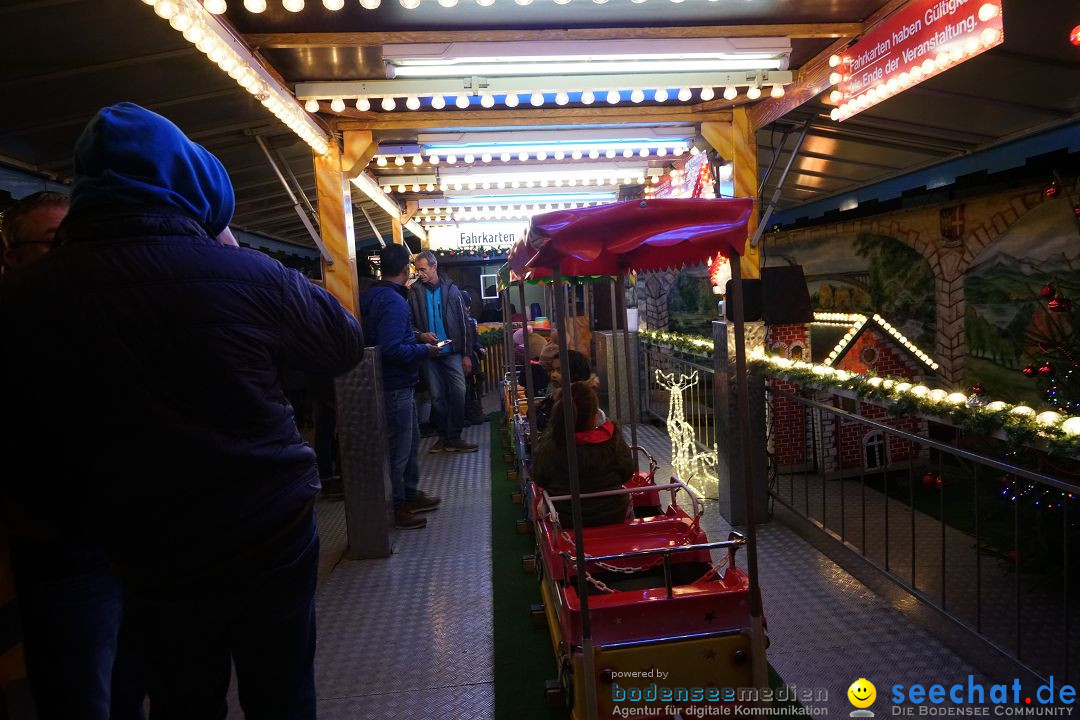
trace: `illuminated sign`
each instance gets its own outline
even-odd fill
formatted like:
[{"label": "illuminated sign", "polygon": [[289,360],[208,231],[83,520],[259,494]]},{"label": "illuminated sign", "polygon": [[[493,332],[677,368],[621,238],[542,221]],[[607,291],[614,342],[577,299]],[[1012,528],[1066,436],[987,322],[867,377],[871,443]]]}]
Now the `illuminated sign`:
[{"label": "illuminated sign", "polygon": [[833,112],[833,119],[842,121],[890,97],[1002,43],[1003,39],[1002,0],[913,0],[866,34],[841,57],[833,79],[839,83],[838,106]]},{"label": "illuminated sign", "polygon": [[494,223],[461,223],[456,225],[431,227],[427,229],[428,245],[431,250],[453,250],[494,248],[506,251],[514,242],[524,237],[528,224],[525,220],[518,222]]}]

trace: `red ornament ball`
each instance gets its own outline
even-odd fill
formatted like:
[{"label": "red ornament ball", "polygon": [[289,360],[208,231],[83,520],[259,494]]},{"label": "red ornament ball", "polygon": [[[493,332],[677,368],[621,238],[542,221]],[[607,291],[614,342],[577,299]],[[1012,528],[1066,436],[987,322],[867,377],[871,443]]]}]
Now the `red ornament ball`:
[{"label": "red ornament ball", "polygon": [[985,393],[985,388],[981,384],[977,384],[972,386],[971,390],[973,395],[980,396]]},{"label": "red ornament ball", "polygon": [[1052,298],[1056,294],[1056,290],[1053,285],[1049,283],[1041,287],[1040,291],[1040,295],[1045,298]]},{"label": "red ornament ball", "polygon": [[1048,362],[1044,362],[1038,369],[1039,374],[1045,376],[1050,376],[1054,374],[1054,369],[1052,365]]},{"label": "red ornament ball", "polygon": [[1059,184],[1056,180],[1045,187],[1044,192],[1044,196],[1048,199],[1052,199],[1057,197],[1060,193],[1061,189]]},{"label": "red ornament ball", "polygon": [[1032,364],[1023,368],[1021,372],[1024,376],[1028,377],[1032,377],[1037,373],[1036,369]]},{"label": "red ornament ball", "polygon": [[1080,25],[1075,26],[1070,33],[1070,42],[1075,46],[1080,46]]},{"label": "red ornament ball", "polygon": [[1079,217],[1080,217],[1080,204],[1076,204],[1073,208],[1074,216]]},{"label": "red ornament ball", "polygon": [[936,486],[936,476],[929,472],[927,472],[922,476],[921,480],[924,487],[929,488]]},{"label": "red ornament ball", "polygon": [[1053,312],[1058,313],[1064,313],[1072,311],[1072,301],[1059,295],[1058,295],[1048,303],[1048,309]]}]

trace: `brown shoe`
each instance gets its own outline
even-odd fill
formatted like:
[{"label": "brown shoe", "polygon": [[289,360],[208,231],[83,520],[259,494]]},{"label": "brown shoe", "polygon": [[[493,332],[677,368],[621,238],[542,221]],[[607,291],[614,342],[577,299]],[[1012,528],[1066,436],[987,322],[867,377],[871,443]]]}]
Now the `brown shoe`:
[{"label": "brown shoe", "polygon": [[459,438],[457,439],[447,439],[443,444],[443,450],[446,452],[476,452],[478,449],[478,445],[469,443]]},{"label": "brown shoe", "polygon": [[446,448],[446,440],[440,438],[429,448],[428,452],[433,454],[443,452]]},{"label": "brown shoe", "polygon": [[438,497],[429,495],[419,490],[414,498],[406,501],[403,506],[414,514],[428,512],[436,509],[442,500]]},{"label": "brown shoe", "polygon": [[426,527],[427,522],[425,518],[417,517],[406,505],[408,504],[403,504],[395,508],[394,515],[395,528],[400,529],[421,529]]}]

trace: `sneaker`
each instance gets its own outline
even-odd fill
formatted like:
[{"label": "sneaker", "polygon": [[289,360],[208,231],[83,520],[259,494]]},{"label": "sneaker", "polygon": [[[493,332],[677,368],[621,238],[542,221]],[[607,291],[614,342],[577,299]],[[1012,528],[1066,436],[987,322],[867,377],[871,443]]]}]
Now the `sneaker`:
[{"label": "sneaker", "polygon": [[447,452],[476,452],[478,449],[478,445],[469,443],[459,438],[457,439],[449,439],[444,441],[442,449]]},{"label": "sneaker", "polygon": [[417,517],[407,506],[407,502],[394,509],[394,520],[395,528],[400,529],[421,529],[426,527],[427,522],[425,518]]},{"label": "sneaker", "polygon": [[416,495],[411,499],[405,501],[404,506],[414,514],[432,511],[438,507],[441,501],[439,497],[429,495],[419,490]]},{"label": "sneaker", "polygon": [[444,439],[440,438],[429,448],[428,452],[433,454],[443,452],[446,448],[446,441]]}]

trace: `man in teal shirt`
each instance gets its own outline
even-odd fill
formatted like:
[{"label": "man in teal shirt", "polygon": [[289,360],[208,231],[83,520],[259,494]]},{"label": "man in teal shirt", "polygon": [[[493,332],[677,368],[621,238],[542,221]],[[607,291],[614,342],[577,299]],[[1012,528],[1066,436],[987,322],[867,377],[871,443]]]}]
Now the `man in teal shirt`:
[{"label": "man in teal shirt", "polygon": [[449,276],[438,274],[437,261],[431,251],[422,251],[413,261],[420,280],[410,288],[409,302],[419,341],[425,343],[449,341],[435,357],[430,357],[425,363],[426,376],[432,402],[431,421],[440,437],[428,452],[476,452],[477,445],[462,440],[461,435],[464,424],[466,376],[472,372],[472,348],[468,330],[467,311],[460,291]]}]

